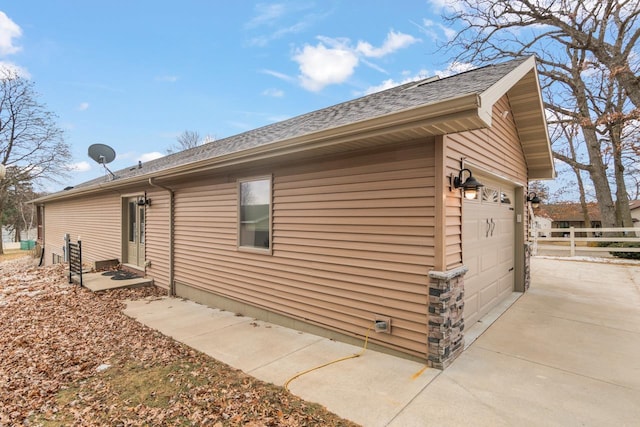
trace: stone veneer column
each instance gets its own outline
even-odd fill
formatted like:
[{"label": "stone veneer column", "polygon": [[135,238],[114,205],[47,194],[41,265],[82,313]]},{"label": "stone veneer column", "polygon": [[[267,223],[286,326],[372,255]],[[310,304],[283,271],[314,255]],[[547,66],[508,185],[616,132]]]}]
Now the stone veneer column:
[{"label": "stone veneer column", "polygon": [[524,289],[525,293],[529,289],[531,280],[530,268],[531,256],[532,249],[530,244],[525,244],[524,251],[525,251],[524,268]]},{"label": "stone veneer column", "polygon": [[464,342],[464,318],[463,314],[464,300],[464,276],[468,270],[465,265],[445,272],[437,271],[430,271],[428,315],[428,366],[445,370],[462,351]]}]

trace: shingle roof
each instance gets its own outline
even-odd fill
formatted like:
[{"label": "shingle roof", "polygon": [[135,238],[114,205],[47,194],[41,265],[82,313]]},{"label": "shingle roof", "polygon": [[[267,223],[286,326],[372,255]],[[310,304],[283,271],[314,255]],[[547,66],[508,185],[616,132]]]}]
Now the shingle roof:
[{"label": "shingle roof", "polygon": [[[116,180],[144,175],[197,161],[213,158],[281,141],[379,117],[429,104],[433,104],[465,95],[481,94],[528,58],[524,58],[479,68],[441,79],[428,79],[409,83],[279,122],[173,154],[145,163],[141,168],[133,167],[115,171]],[[104,176],[79,184],[76,188],[85,187],[104,182]]]},{"label": "shingle roof", "polygon": [[[566,221],[583,221],[584,217],[582,211],[582,207],[580,203],[565,202],[567,203],[560,203],[543,205],[539,208],[541,213],[545,214],[555,222]],[[591,221],[600,221],[601,219],[600,211],[597,203],[593,202],[587,203],[587,208],[589,215]]]}]

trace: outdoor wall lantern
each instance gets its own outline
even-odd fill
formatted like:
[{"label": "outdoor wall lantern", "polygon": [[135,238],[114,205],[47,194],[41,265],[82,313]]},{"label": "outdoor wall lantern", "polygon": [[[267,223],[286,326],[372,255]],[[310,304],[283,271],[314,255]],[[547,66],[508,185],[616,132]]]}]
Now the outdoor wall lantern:
[{"label": "outdoor wall lantern", "polygon": [[[453,173],[450,178],[450,182],[455,189],[462,188],[464,192],[464,197],[468,199],[475,199],[479,188],[485,186],[473,177],[471,170],[464,168],[460,170],[460,171],[457,177]],[[463,174],[466,170],[469,175],[466,180],[463,181]]]},{"label": "outdoor wall lantern", "polygon": [[151,199],[149,198],[147,198],[146,193],[144,196],[140,196],[137,201],[137,205],[140,206],[150,206],[151,204]]},{"label": "outdoor wall lantern", "polygon": [[527,202],[531,203],[532,208],[538,208],[541,202],[540,198],[533,192],[532,192],[527,195]]}]

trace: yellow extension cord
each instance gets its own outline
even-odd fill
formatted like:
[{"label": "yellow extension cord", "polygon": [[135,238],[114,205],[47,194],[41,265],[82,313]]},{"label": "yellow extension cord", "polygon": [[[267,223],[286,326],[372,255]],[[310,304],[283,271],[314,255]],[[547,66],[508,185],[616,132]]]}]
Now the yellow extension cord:
[{"label": "yellow extension cord", "polygon": [[365,337],[364,345],[362,349],[359,353],[337,359],[315,367],[298,373],[293,376],[287,380],[284,384],[284,388],[289,391],[288,387],[291,382],[296,379],[306,374],[333,364],[350,359],[360,357],[366,352],[370,330],[375,326],[375,321],[367,330]]}]

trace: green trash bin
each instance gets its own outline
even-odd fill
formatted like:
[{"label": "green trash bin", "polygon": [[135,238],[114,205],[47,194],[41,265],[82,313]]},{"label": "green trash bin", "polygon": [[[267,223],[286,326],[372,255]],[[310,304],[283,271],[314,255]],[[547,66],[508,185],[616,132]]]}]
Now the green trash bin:
[{"label": "green trash bin", "polygon": [[34,248],[35,246],[35,240],[21,240],[20,243],[20,249],[23,250],[30,250]]}]

